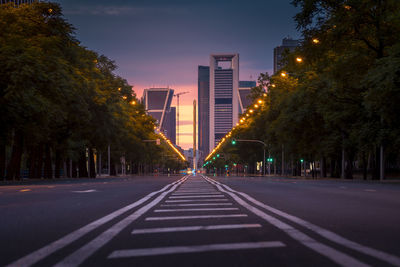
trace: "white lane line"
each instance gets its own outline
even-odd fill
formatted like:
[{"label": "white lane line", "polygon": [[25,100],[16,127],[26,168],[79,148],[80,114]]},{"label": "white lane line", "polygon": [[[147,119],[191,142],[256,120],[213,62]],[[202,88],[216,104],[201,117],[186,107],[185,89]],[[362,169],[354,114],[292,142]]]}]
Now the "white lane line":
[{"label": "white lane line", "polygon": [[[216,181],[215,182],[216,184],[220,184],[224,187],[232,192],[239,194],[251,202],[269,211],[287,219],[304,227],[310,230],[331,241],[346,247],[376,258],[389,263],[395,266],[400,266],[400,258],[397,256],[357,243],[339,235],[333,232],[318,226],[297,217],[284,212],[269,206],[261,202],[256,200],[250,196],[244,193],[236,191],[229,187]],[[210,179],[211,181],[215,180]]]},{"label": "white lane line", "polygon": [[234,205],[231,203],[196,203],[194,204],[162,204],[159,206],[179,207],[196,206],[225,206]]},{"label": "white lane line", "polygon": [[235,250],[252,249],[270,248],[283,247],[286,245],[281,242],[277,241],[270,241],[268,242],[258,242],[236,243],[214,244],[195,246],[181,246],[169,247],[147,248],[141,249],[119,250],[115,251],[110,254],[107,258],[123,258],[127,257],[150,256],[163,255],[172,254],[191,253],[213,251]]},{"label": "white lane line", "polygon": [[160,209],[154,210],[155,213],[166,212],[178,212],[195,211],[219,211],[234,210],[238,210],[238,208],[185,208],[183,209]]},{"label": "white lane line", "polygon": [[215,198],[223,197],[225,196],[220,194],[218,195],[194,195],[178,196],[172,196],[168,197],[171,199],[175,199],[192,198],[212,198],[216,197]]},{"label": "white lane line", "polygon": [[305,246],[315,251],[320,254],[325,256],[341,266],[352,267],[363,267],[370,266],[348,255],[326,245],[319,242],[305,234],[293,227],[283,222],[278,219],[267,214],[257,208],[252,206],[237,196],[235,193],[227,191],[220,186],[220,183],[208,178],[204,178],[207,180],[216,185],[221,192],[229,194],[233,199],[241,205],[246,208],[253,213],[278,228],[285,232],[285,233]]},{"label": "white lane line", "polygon": [[106,244],[113,238],[117,235],[126,227],[145,213],[160,202],[168,194],[176,189],[179,185],[179,184],[184,182],[186,180],[183,180],[178,183],[174,185],[166,191],[163,192],[149,203],[145,205],[127,217],[115,224],[88,243],[65,258],[60,262],[55,265],[56,267],[67,266],[78,266],[83,262],[89,257]]},{"label": "white lane line", "polygon": [[21,258],[7,265],[8,267],[31,266],[39,261],[70,244],[100,226],[106,223],[128,211],[140,205],[149,200],[153,196],[166,190],[170,187],[186,179],[186,175],[180,179],[163,187],[162,189],[153,192],[149,194],[137,201],[113,212],[97,220],[92,222],[85,226],[80,228],[69,234]]},{"label": "white lane line", "polygon": [[187,192],[183,193],[173,193],[170,195],[176,196],[193,195],[218,195],[221,193],[217,191],[211,191],[209,192],[191,192],[185,193]]},{"label": "white lane line", "polygon": [[136,229],[132,231],[132,234],[147,234],[160,233],[175,232],[192,231],[213,230],[234,229],[255,228],[259,228],[262,226],[259,224],[230,224],[226,225],[218,225],[198,226],[194,226],[172,227],[154,228],[140,229]]},{"label": "white lane line", "polygon": [[90,189],[88,190],[76,191],[72,191],[70,192],[77,193],[86,193],[99,192],[95,189]]},{"label": "white lane line", "polygon": [[173,193],[185,194],[198,193],[215,193],[219,191],[213,190],[204,190],[194,191],[192,190],[188,191],[184,191],[178,190]]},{"label": "white lane line", "polygon": [[207,202],[215,202],[224,201],[228,201],[228,199],[194,199],[196,200],[190,199],[192,200],[167,200],[164,202],[169,203],[175,203],[192,202],[198,202],[202,201]]},{"label": "white lane line", "polygon": [[156,217],[148,217],[144,220],[149,221],[153,221],[172,220],[176,220],[195,219],[200,219],[219,218],[229,218],[242,217],[246,217],[249,215],[245,214],[229,214],[227,215],[206,215],[186,216],[176,216]]},{"label": "white lane line", "polygon": [[209,191],[215,191],[215,188],[211,187],[209,188],[189,188],[191,189],[187,188],[180,188],[176,191],[186,192],[195,191],[197,192],[206,191],[204,192]]}]

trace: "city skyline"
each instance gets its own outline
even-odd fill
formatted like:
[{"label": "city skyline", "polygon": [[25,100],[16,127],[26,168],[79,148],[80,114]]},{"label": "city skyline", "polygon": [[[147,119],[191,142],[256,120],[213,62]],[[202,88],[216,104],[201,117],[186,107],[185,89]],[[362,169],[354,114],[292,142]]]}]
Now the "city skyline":
[{"label": "city skyline", "polygon": [[[180,127],[182,147],[186,149],[192,146],[192,101],[197,98],[197,65],[209,65],[209,55],[230,52],[240,54],[241,60],[240,80],[256,80],[261,72],[273,72],[273,48],[280,44],[282,39],[288,35],[297,38],[298,36],[293,19],[298,10],[290,4],[290,0],[272,2],[265,6],[264,1],[248,1],[245,6],[238,1],[167,1],[118,1],[62,0],[55,0],[62,6],[66,19],[75,26],[78,39],[86,46],[114,60],[118,66],[117,73],[128,80],[140,99],[145,88],[160,87],[173,87],[177,93],[187,91],[191,92],[180,97]],[[176,106],[176,99],[172,99],[172,106]]]}]

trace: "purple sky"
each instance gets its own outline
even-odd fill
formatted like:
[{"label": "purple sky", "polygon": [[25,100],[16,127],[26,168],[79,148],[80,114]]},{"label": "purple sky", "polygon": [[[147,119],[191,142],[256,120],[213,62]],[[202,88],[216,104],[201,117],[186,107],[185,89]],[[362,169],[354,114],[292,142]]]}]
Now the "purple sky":
[{"label": "purple sky", "polygon": [[[293,18],[297,11],[291,4],[291,0],[244,0],[240,1],[230,0],[210,0],[195,1],[183,0],[179,1],[165,0],[124,1],[120,0],[107,1],[101,0],[54,0],[62,5],[66,19],[77,28],[76,35],[83,45],[114,60],[119,67],[117,73],[128,80],[140,98],[144,88],[169,86],[177,91],[190,91],[190,93],[181,97],[181,144],[185,149],[191,146],[192,101],[197,97],[197,65],[209,65],[209,55],[213,53],[240,53],[240,80],[256,80],[260,72],[271,72],[273,67],[273,48],[281,43],[282,39],[288,35],[294,38],[299,38]],[[176,105],[175,99],[172,105]]]}]

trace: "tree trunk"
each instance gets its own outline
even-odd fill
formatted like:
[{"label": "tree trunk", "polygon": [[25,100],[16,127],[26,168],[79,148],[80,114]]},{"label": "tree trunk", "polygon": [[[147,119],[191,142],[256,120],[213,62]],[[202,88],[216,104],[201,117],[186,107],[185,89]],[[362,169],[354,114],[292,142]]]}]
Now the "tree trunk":
[{"label": "tree trunk", "polygon": [[362,166],[363,170],[363,180],[367,180],[368,171],[367,167],[368,169],[368,164],[365,151],[363,152],[362,153],[362,160],[363,168]]},{"label": "tree trunk", "polygon": [[374,180],[378,180],[379,179],[380,171],[380,167],[379,169],[380,163],[380,150],[378,146],[375,149],[373,164],[373,169],[372,176]]},{"label": "tree trunk", "polygon": [[5,170],[6,152],[6,146],[4,141],[2,139],[0,142],[0,180],[3,180],[5,176]]},{"label": "tree trunk", "polygon": [[325,157],[321,157],[320,166],[320,177],[322,178],[327,176],[326,173],[326,161]]},{"label": "tree trunk", "polygon": [[52,179],[52,165],[51,152],[50,147],[47,143],[45,146],[45,159],[44,174],[44,178],[47,179]]},{"label": "tree trunk", "polygon": [[82,150],[80,154],[80,157],[78,161],[79,175],[80,178],[87,177],[88,177],[88,173],[86,165],[86,155],[85,150]]},{"label": "tree trunk", "polygon": [[76,178],[78,177],[77,168],[77,163],[74,161],[72,161],[72,169],[71,178]]},{"label": "tree trunk", "polygon": [[44,144],[40,143],[37,148],[36,152],[36,156],[35,167],[34,166],[35,172],[34,177],[36,178],[40,178],[42,177],[43,159],[43,145]]},{"label": "tree trunk", "polygon": [[[60,149],[56,148],[55,151],[55,172],[54,177],[56,178],[60,178],[61,166],[61,153]],[[65,169],[64,172],[65,174]]]},{"label": "tree trunk", "polygon": [[71,169],[72,171],[71,161],[68,157],[66,160],[66,168],[65,173],[66,171],[66,175],[68,178],[72,178],[72,176]]},{"label": "tree trunk", "polygon": [[110,176],[115,176],[117,175],[116,170],[116,166],[114,161],[112,159],[110,165]]},{"label": "tree trunk", "polygon": [[7,180],[20,179],[21,160],[22,156],[23,142],[23,138],[21,133],[17,131],[16,130],[14,137],[14,142],[13,142],[11,158],[7,168],[7,173],[6,178]]},{"label": "tree trunk", "polygon": [[90,178],[96,178],[95,166],[94,157],[93,149],[91,148],[89,148],[89,162],[90,174]]}]

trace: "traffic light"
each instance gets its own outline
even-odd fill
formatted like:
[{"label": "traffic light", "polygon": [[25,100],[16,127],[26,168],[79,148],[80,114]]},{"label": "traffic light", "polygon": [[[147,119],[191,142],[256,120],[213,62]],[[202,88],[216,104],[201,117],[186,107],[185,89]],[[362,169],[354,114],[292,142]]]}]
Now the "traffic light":
[{"label": "traffic light", "polygon": [[220,154],[217,154],[217,158],[221,157],[220,156]]},{"label": "traffic light", "polygon": [[214,160],[217,158],[214,156],[213,159]]},{"label": "traffic light", "polygon": [[300,159],[300,162],[303,163],[304,161],[304,159]]},{"label": "traffic light", "polygon": [[268,157],[267,162],[273,162],[273,158],[269,158]]},{"label": "traffic light", "polygon": [[236,140],[232,140],[231,144],[232,142],[232,145],[234,145],[236,144]]}]

